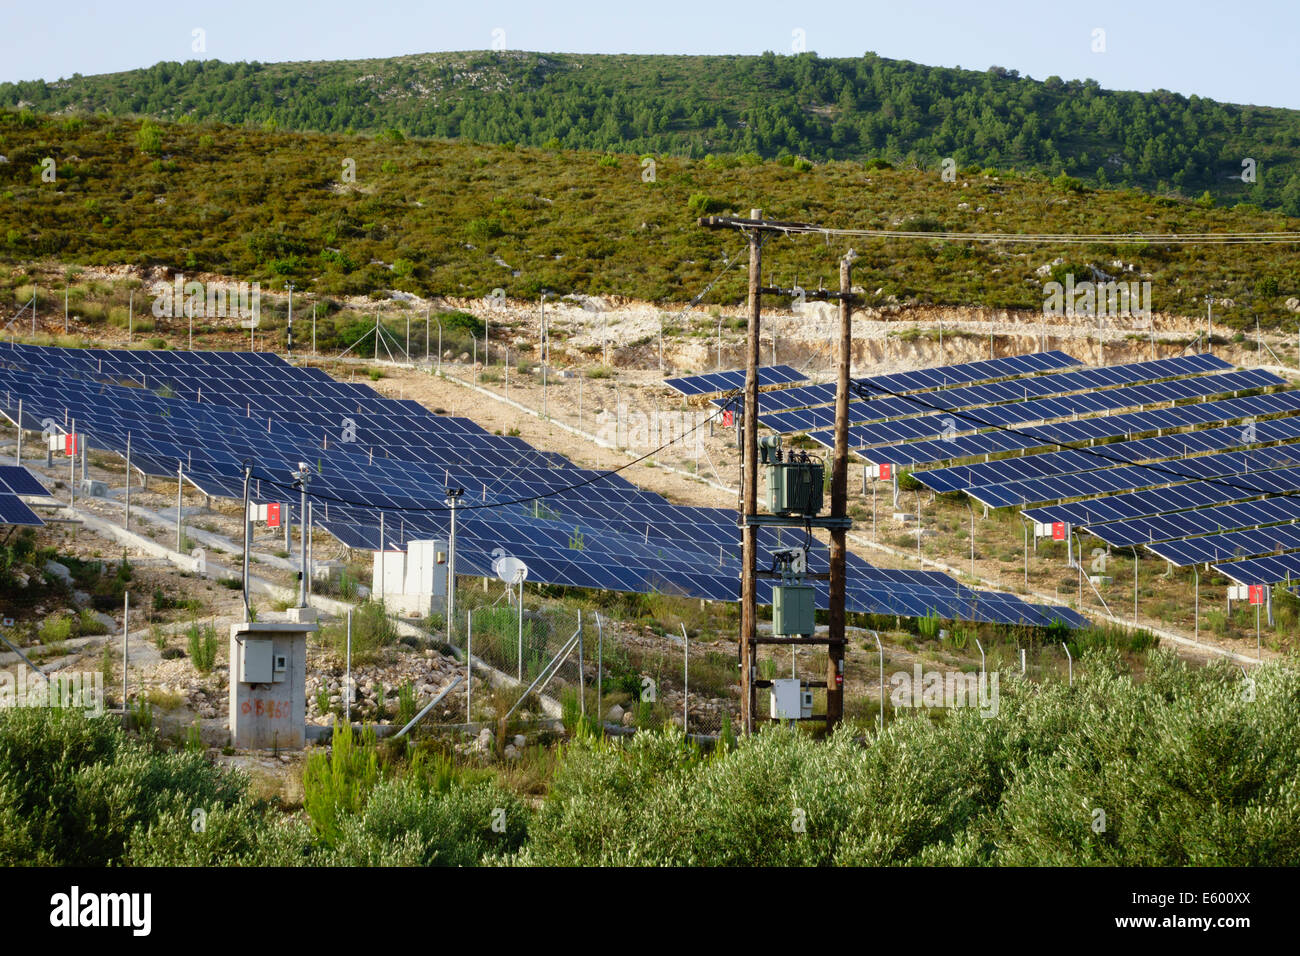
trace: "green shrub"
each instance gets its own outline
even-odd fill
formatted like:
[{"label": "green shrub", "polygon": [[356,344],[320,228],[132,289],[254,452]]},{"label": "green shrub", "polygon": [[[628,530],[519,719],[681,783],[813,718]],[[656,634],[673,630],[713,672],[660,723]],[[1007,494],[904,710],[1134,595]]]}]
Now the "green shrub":
[{"label": "green shrub", "polygon": [[469,787],[453,785],[442,792],[428,789],[410,778],[382,783],[371,793],[363,812],[345,817],[329,862],[349,866],[475,866],[520,849],[526,838],[530,812],[514,794],[490,783]]},{"label": "green shrub", "polygon": [[43,644],[60,644],[75,635],[74,618],[61,611],[47,617],[42,623],[38,631],[40,639]]},{"label": "green shrub", "polygon": [[196,669],[202,674],[210,673],[215,665],[218,644],[218,640],[215,625],[211,623],[201,625],[197,622],[192,622],[187,629],[187,635],[189,654]]},{"label": "green shrub", "polygon": [[[377,659],[384,649],[398,642],[398,632],[396,626],[388,617],[383,602],[369,600],[357,606],[352,615],[352,659],[354,664],[367,663]],[[336,658],[341,661],[347,656],[347,626],[345,620],[325,627],[319,632],[322,645]]]},{"label": "green shrub", "polygon": [[45,865],[108,866],[121,861],[133,833],[168,813],[233,805],[243,793],[243,778],[210,765],[200,755],[157,751],[149,744],[132,739],[113,717],[89,718],[77,710],[34,708],[0,709],[0,866]]},{"label": "green shrub", "polygon": [[315,830],[328,845],[338,840],[343,815],[360,813],[379,780],[379,767],[375,735],[372,728],[365,729],[359,743],[355,740],[351,725],[345,722],[335,722],[330,754],[316,752],[309,755],[303,775],[304,800],[303,805]]}]

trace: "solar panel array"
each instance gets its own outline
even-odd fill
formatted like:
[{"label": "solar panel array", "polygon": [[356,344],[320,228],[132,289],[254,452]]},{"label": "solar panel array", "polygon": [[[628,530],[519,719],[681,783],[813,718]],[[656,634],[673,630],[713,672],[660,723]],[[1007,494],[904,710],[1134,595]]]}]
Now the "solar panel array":
[{"label": "solar panel array", "polygon": [[[851,447],[865,447],[875,444],[941,434],[952,411],[977,408],[986,425],[1041,420],[1115,408],[1129,407],[1186,397],[1161,386],[1125,391],[1117,387],[1177,376],[1229,370],[1231,366],[1214,357],[1197,355],[1126,365],[1056,373],[939,390],[911,395],[888,394],[882,388],[880,396],[849,402],[849,423],[882,422],[876,429],[853,430]],[[779,432],[812,431],[833,427],[834,408],[820,407],[759,416],[762,424]],[[911,416],[929,416],[919,424]],[[981,428],[973,422],[962,427]]]},{"label": "solar panel array", "polygon": [[1300,497],[1271,497],[1138,518],[1089,525],[1087,530],[1109,545],[1121,547],[1169,541],[1196,535],[1210,535],[1225,531],[1300,520]]},{"label": "solar panel array", "polygon": [[1267,585],[1300,580],[1300,554],[1292,553],[1281,555],[1273,555],[1228,563],[1214,565],[1214,569],[1243,584],[1262,584]]},{"label": "solar panel array", "polygon": [[[977,382],[1031,375],[1081,365],[1078,360],[1061,351],[1050,351],[853,379],[853,385],[859,389],[899,394],[935,390]],[[836,384],[831,383],[795,387],[760,395],[760,415],[788,409],[828,404],[835,401]]]},{"label": "solar panel array", "polygon": [[[1276,386],[1284,383],[1279,377],[1263,370],[1252,369],[1194,380],[1207,383],[1203,402],[1172,407],[1082,418],[1039,425],[1018,425],[1011,431],[994,430],[973,435],[959,435],[936,441],[916,441],[880,448],[858,450],[859,456],[870,462],[912,466],[932,465],[987,455],[1124,437],[1203,424],[1218,424],[1240,418],[1292,413],[1300,409],[1300,392],[1282,392],[1208,401],[1214,394]],[[830,440],[830,433],[817,433],[814,437],[823,442]]]},{"label": "solar panel array", "polygon": [[1200,479],[1231,479],[1237,484],[1249,488],[1258,475],[1266,476],[1273,470],[1300,467],[1300,448],[1288,444],[1262,449],[1221,453],[1147,465],[1113,466],[1104,469],[970,488],[966,492],[977,500],[994,508],[1040,503],[1094,495],[1099,495]]},{"label": "solar panel array", "polygon": [[44,522],[26,503],[21,500],[20,496],[49,496],[49,492],[39,482],[26,468],[19,466],[0,466],[0,525],[43,526]]},{"label": "solar panel array", "polygon": [[[1043,523],[1060,521],[1088,531],[1112,546],[1142,546],[1175,565],[1210,564],[1244,584],[1300,580],[1300,411],[1300,390],[1284,390],[1287,380],[1265,369],[1234,370],[1229,363],[1208,353],[1110,367],[1061,370],[1079,363],[1063,353],[1053,353],[1044,367],[1035,370],[972,364],[928,371],[933,374],[904,383],[885,376],[860,380],[859,399],[850,403],[849,445],[868,463],[916,469],[912,475],[936,492],[963,492],[991,507],[1021,507],[1026,518]],[[833,384],[788,389],[760,400],[760,423],[782,433],[801,432],[828,448],[833,446]],[[865,397],[874,388],[881,396]]]},{"label": "solar panel array", "polygon": [[1218,451],[1248,445],[1290,441],[1300,438],[1300,418],[1255,421],[1252,428],[1234,425],[1164,436],[1112,443],[1088,450],[1069,450],[924,471],[917,474],[927,487],[940,492],[950,492],[1008,481],[1043,477],[1191,455],[1197,453]]},{"label": "solar panel array", "polygon": [[[388,400],[365,386],[334,382],[265,354],[69,350],[29,346],[0,346],[0,394],[11,417],[21,399],[25,427],[39,431],[43,418],[75,425],[86,446],[124,453],[130,439],[133,465],[152,475],[175,476],[179,464],[187,480],[209,493],[232,498],[242,497],[242,461],[254,461],[253,499],[284,502],[297,513],[292,473],[301,459],[316,466],[308,485],[313,521],[352,548],[402,548],[408,540],[447,536],[450,516],[442,503],[446,486],[466,489],[457,512],[457,569],[468,575],[491,576],[495,550],[503,549],[528,563],[531,580],[586,588],[665,593],[732,601],[739,596],[738,516],[731,510],[674,506],[615,474],[578,468],[561,456],[537,451],[519,440],[490,434],[468,420],[436,415],[416,403]],[[883,570],[849,555],[848,607],[851,611],[912,616],[934,613],[951,618],[1044,626],[1058,620],[1081,627],[1085,619],[1069,609],[1032,605],[1013,595],[974,591],[939,573]],[[766,550],[792,545],[778,529],[761,529],[760,546]],[[828,569],[826,554],[815,548],[809,563],[814,574]],[[770,582],[760,582],[760,600],[770,601]],[[817,582],[820,604],[827,604],[827,583]]]},{"label": "solar panel array", "polygon": [[[687,396],[725,392],[745,387],[746,371],[741,369],[666,379],[664,384]],[[762,366],[758,370],[758,383],[760,387],[806,381],[807,377],[789,365]]]}]

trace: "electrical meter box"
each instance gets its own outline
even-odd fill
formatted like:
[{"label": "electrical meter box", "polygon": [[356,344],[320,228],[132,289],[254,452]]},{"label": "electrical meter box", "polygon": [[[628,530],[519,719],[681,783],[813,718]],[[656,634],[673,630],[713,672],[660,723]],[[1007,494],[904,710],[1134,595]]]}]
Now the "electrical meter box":
[{"label": "electrical meter box", "polygon": [[774,719],[809,719],[812,715],[813,691],[806,687],[797,678],[773,680],[770,701],[770,716]]},{"label": "electrical meter box", "polygon": [[815,588],[810,585],[794,585],[787,584],[773,586],[773,634],[777,636],[795,636],[804,635],[811,636],[815,630]]},{"label": "electrical meter box", "polygon": [[273,679],[273,653],[274,641],[267,639],[248,639],[243,642],[243,651],[239,675],[239,680],[244,683],[254,684],[271,683]]},{"label": "electrical meter box", "polygon": [[248,622],[231,625],[230,649],[229,724],[233,746],[242,749],[295,749],[303,747],[306,741],[306,652],[308,635],[317,628],[313,622],[292,619],[286,621]]},{"label": "electrical meter box", "polygon": [[824,497],[824,466],[819,462],[781,462],[766,465],[767,491],[767,510],[774,514],[789,515],[816,516],[822,508]]}]

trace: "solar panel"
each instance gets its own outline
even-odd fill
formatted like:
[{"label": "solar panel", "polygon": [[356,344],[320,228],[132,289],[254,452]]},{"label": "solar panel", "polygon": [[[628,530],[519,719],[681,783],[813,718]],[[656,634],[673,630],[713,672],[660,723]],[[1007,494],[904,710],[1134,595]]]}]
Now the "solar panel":
[{"label": "solar panel", "polygon": [[[995,426],[1010,426],[1128,408],[1136,408],[1250,388],[1286,384],[1284,379],[1261,369],[1138,385],[1124,386],[1056,397],[989,405],[850,426],[850,445],[855,448],[866,448],[905,440],[956,436]],[[808,409],[759,418],[761,423],[781,432],[806,431],[833,424],[833,413],[828,410]],[[932,405],[944,405],[942,398],[955,393],[942,392],[927,400]],[[850,404],[851,423],[854,409]],[[892,401],[914,401],[900,398]]]},{"label": "solar panel", "polygon": [[[663,384],[685,395],[708,394],[733,390],[744,387],[747,372],[741,369],[666,379]],[[804,381],[808,378],[796,369],[787,365],[763,366],[758,369],[758,383],[760,387]]]},{"label": "solar panel", "polygon": [[1252,480],[1273,470],[1300,467],[1300,448],[1292,444],[1273,447],[1194,457],[1151,465],[1117,466],[1097,470],[970,488],[966,492],[976,500],[991,507],[1010,507],[1098,495],[1201,479],[1218,479],[1248,488],[1254,487]]},{"label": "solar panel", "polygon": [[47,496],[51,493],[23,466],[0,466],[0,492],[7,491],[17,495]]},{"label": "solar panel", "polygon": [[[873,379],[861,379],[857,390],[863,397],[850,404],[850,422],[877,421],[950,409],[970,408],[1056,396],[1176,377],[1231,370],[1231,364],[1206,353],[1191,356],[1017,378],[989,383],[943,388],[921,394],[905,395],[897,393]],[[787,423],[798,423],[799,430],[831,425],[833,410],[822,407],[805,409],[797,416],[768,415],[760,420],[777,430],[783,430]],[[769,401],[760,398],[760,412],[794,407],[783,403],[798,398],[783,392]]]},{"label": "solar panel", "polygon": [[43,527],[44,522],[22,501],[16,495],[5,493],[0,493],[0,524]]},{"label": "solar panel", "polygon": [[1242,584],[1263,584],[1267,585],[1300,580],[1300,554],[1288,554],[1253,558],[1235,562],[1214,564],[1215,570]]},{"label": "solar panel", "polygon": [[1040,522],[1064,521],[1077,526],[1089,526],[1100,523],[1137,518],[1225,503],[1263,497],[1268,494],[1300,492],[1300,469],[1283,469],[1244,476],[1238,482],[1190,482],[1154,490],[1136,491],[1105,497],[1024,510],[1025,517]]},{"label": "solar panel", "polygon": [[1300,550],[1300,525],[1286,524],[1271,527],[1231,531],[1220,534],[1195,537],[1147,545],[1147,549],[1178,567],[1222,561],[1286,551]]},{"label": "solar panel", "polygon": [[1127,464],[1185,457],[1196,453],[1300,439],[1300,417],[1256,422],[1250,430],[1236,425],[1205,429],[1158,437],[1111,443],[1091,451],[1072,450],[915,472],[915,477],[932,490],[949,492],[1007,481],[1073,473]]}]

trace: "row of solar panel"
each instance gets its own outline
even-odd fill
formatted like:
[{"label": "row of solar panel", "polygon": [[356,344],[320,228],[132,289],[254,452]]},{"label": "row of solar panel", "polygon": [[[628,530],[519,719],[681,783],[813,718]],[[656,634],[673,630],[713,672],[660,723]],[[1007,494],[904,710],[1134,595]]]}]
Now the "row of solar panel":
[{"label": "row of solar panel", "polygon": [[[1072,395],[983,407],[965,411],[952,411],[850,427],[849,440],[852,448],[868,448],[905,441],[966,434],[982,429],[1069,418],[1077,415],[1144,407],[1239,390],[1243,381],[1280,384],[1283,380],[1264,370],[1250,370],[1100,390]],[[831,432],[814,432],[818,439]]]},{"label": "row of solar panel", "polygon": [[1253,479],[1272,470],[1300,466],[1300,448],[1292,444],[1265,448],[1227,452],[1147,465],[1114,466],[1085,472],[1008,482],[967,489],[967,493],[976,500],[991,507],[1010,507],[1064,500],[1205,479],[1234,479],[1248,487]]},{"label": "row of solar panel", "polygon": [[1153,490],[1135,491],[1098,498],[1024,510],[1025,517],[1038,522],[1066,522],[1076,526],[1090,527],[1095,524],[1150,516],[1277,494],[1300,491],[1300,469],[1284,469],[1259,473],[1230,480],[1191,482]]},{"label": "row of solar panel", "polygon": [[1261,584],[1268,585],[1286,582],[1300,581],[1300,554],[1291,553],[1283,555],[1272,555],[1224,564],[1215,564],[1214,569],[1243,584]]},{"label": "row of solar panel", "polygon": [[1141,463],[1251,445],[1294,440],[1300,438],[1300,418],[1283,418],[1179,433],[1172,435],[1112,443],[1094,448],[1001,459],[991,462],[915,472],[915,477],[928,487],[939,492],[951,492],[1007,480],[1019,480],[1093,470],[1119,464]]},{"label": "row of solar panel", "polygon": [[[932,368],[853,379],[855,387],[890,393],[918,392],[972,383],[1034,374],[1078,366],[1081,362],[1065,353],[1055,350]],[[760,413],[774,413],[786,409],[823,405],[835,401],[836,384],[831,383],[796,387],[760,395]]]},{"label": "row of solar panel", "polygon": [[[1131,412],[1034,425],[1022,425],[1012,431],[998,430],[937,441],[921,441],[863,450],[858,453],[869,462],[911,466],[931,465],[1004,452],[1023,451],[1053,445],[1066,445],[1094,440],[1137,435],[1206,424],[1220,424],[1237,419],[1294,412],[1300,408],[1300,392],[1279,392],[1235,399],[1179,405],[1175,407]],[[1217,394],[1224,388],[1234,391],[1275,386],[1277,376],[1262,370],[1253,369],[1217,376],[1211,394]],[[817,432],[810,436],[827,447],[832,447],[833,435],[829,432]]]},{"label": "row of solar panel", "polygon": [[1112,546],[1121,547],[1160,542],[1288,521],[1300,521],[1300,498],[1285,496],[1244,501],[1125,520],[1088,525],[1088,531]]},{"label": "row of solar panel", "polygon": [[1229,560],[1239,558],[1300,549],[1300,526],[1292,524],[1262,528],[1234,530],[1220,534],[1188,538],[1149,545],[1147,549],[1178,567]]},{"label": "row of solar panel", "polygon": [[0,467],[0,525],[42,526],[44,523],[39,517],[19,496],[49,496],[48,490],[24,467],[13,465]]},{"label": "row of solar panel", "polygon": [[0,466],[0,493],[31,496],[48,496],[49,492],[41,484],[24,466],[9,465],[11,466]]},{"label": "row of solar panel", "polygon": [[[1231,365],[1212,356],[1199,354],[1123,365],[1065,371],[951,388],[910,395],[893,394],[876,386],[863,385],[857,391],[861,397],[849,405],[850,422],[880,421],[939,411],[984,407],[1009,402],[1020,402],[1073,393],[1156,381],[1168,378],[1228,370]],[[760,421],[777,431],[804,430],[828,426],[833,420],[833,408],[821,407],[760,415]],[[765,411],[760,398],[760,412]]]},{"label": "row of solar panel", "polygon": [[[684,395],[690,396],[730,391],[744,387],[747,373],[744,369],[724,371],[667,379],[663,383]],[[758,383],[760,387],[797,382],[807,380],[806,376],[789,365],[777,365],[775,366],[763,366],[758,369]]]},{"label": "row of solar panel", "polygon": [[42,527],[44,523],[34,511],[16,495],[0,491],[0,525],[12,525]]},{"label": "row of solar panel", "polygon": [[[354,424],[324,415],[315,416],[316,426],[279,422],[271,429],[269,420],[251,419],[228,407],[164,399],[142,391],[67,379],[42,388],[39,379],[26,373],[0,371],[0,388],[13,404],[12,412],[15,416],[18,398],[50,400],[58,410],[54,421],[68,431],[75,420],[77,429],[94,439],[111,434],[124,438],[133,429],[139,450],[149,453],[150,443],[170,435],[178,444],[194,440],[194,436],[176,431],[187,428],[201,430],[197,449],[191,447],[190,454],[218,442],[226,432],[257,433],[276,446],[292,446],[300,453],[333,445],[348,446],[354,454],[369,455],[368,448],[377,444],[377,437],[356,428]],[[413,430],[398,436],[399,441],[383,447],[384,452],[403,455],[407,460],[447,462],[496,477],[504,468],[508,477],[529,471],[553,473],[558,456],[540,456],[517,440],[481,433],[456,441],[453,436],[439,436]],[[28,422],[42,423],[31,404],[24,411]],[[128,426],[129,419],[141,424]],[[628,485],[619,478],[614,484]],[[464,453],[453,453],[460,446]]]}]

